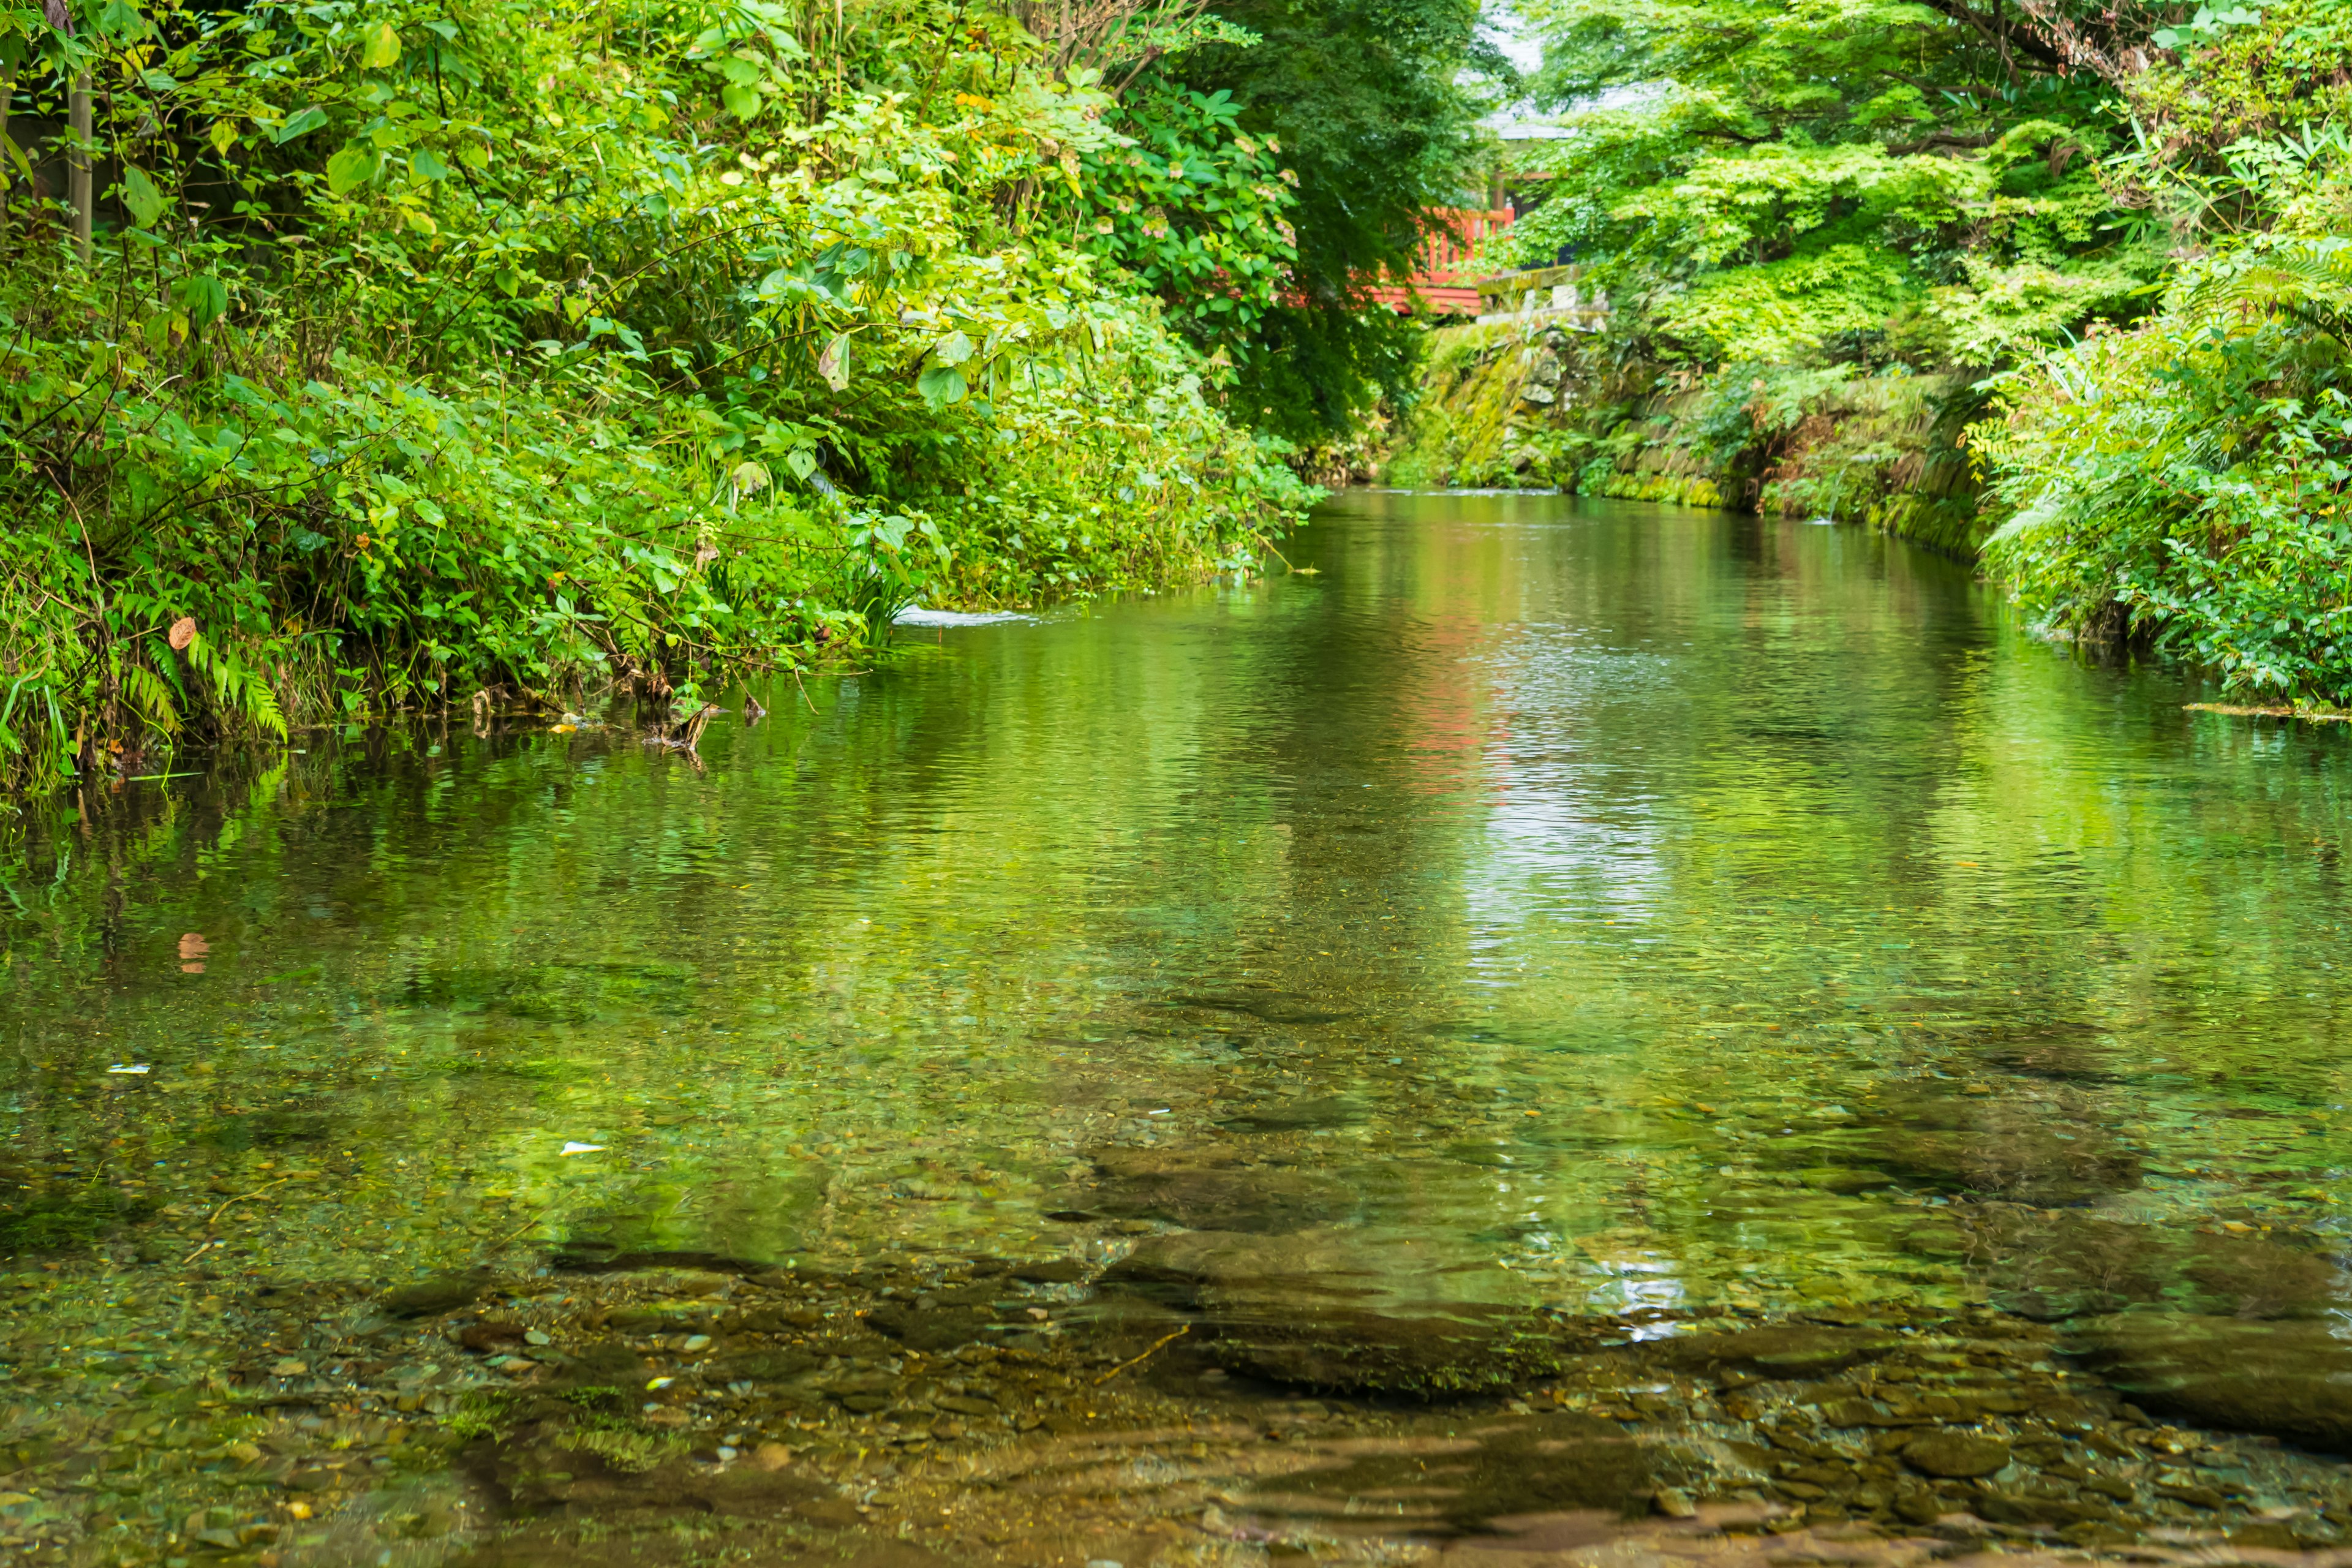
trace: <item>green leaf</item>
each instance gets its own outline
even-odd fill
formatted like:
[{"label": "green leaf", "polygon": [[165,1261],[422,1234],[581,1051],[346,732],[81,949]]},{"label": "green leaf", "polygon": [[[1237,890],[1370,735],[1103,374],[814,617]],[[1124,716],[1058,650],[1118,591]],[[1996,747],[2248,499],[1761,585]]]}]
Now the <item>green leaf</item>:
[{"label": "green leaf", "polygon": [[817,463],[816,452],[811,447],[794,447],[785,458],[785,466],[798,479],[806,480],[814,470]]},{"label": "green leaf", "polygon": [[388,22],[380,22],[364,35],[362,62],[364,68],[382,69],[395,64],[401,57],[402,47],[397,33]]},{"label": "green leaf", "polygon": [[935,365],[924,370],[919,377],[918,389],[930,408],[937,409],[962,402],[969,389],[967,378],[960,369]]},{"label": "green leaf", "polygon": [[185,310],[191,321],[199,326],[208,324],[226,314],[228,304],[227,289],[222,280],[215,275],[204,274],[181,279],[173,285],[173,294]]},{"label": "green leaf", "polygon": [[14,139],[4,132],[0,132],[0,149],[22,174],[28,183],[34,179],[33,168],[23,151]]},{"label": "green leaf", "polygon": [[722,102],[728,111],[740,121],[749,121],[759,113],[761,104],[761,96],[752,89],[732,85],[722,87],[720,95]]},{"label": "green leaf", "polygon": [[272,134],[273,142],[281,145],[328,123],[328,116],[322,109],[314,105],[303,109],[283,122]]},{"label": "green leaf", "polygon": [[169,206],[166,198],[149,175],[135,166],[125,167],[121,188],[122,198],[141,228],[152,228]]},{"label": "green leaf", "polygon": [[373,180],[378,169],[379,154],[371,147],[355,143],[341,149],[329,160],[326,172],[331,193],[339,196]]},{"label": "green leaf", "polygon": [[975,351],[975,346],[964,332],[956,331],[942,338],[934,349],[934,358],[939,364],[950,366],[960,364],[969,360]]},{"label": "green leaf", "polygon": [[411,157],[410,164],[412,173],[417,179],[437,183],[448,178],[450,171],[446,164],[429,150],[420,149]]}]

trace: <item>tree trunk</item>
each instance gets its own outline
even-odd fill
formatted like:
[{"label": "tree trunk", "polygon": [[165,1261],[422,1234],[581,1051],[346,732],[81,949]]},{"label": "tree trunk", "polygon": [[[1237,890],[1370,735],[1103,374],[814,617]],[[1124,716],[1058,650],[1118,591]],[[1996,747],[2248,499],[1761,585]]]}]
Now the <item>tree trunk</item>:
[{"label": "tree trunk", "polygon": [[92,116],[89,77],[86,71],[75,77],[69,93],[68,120],[71,141],[68,153],[68,203],[72,210],[73,235],[79,260],[86,266],[90,262],[92,249],[93,191],[93,166],[89,148],[92,134]]}]

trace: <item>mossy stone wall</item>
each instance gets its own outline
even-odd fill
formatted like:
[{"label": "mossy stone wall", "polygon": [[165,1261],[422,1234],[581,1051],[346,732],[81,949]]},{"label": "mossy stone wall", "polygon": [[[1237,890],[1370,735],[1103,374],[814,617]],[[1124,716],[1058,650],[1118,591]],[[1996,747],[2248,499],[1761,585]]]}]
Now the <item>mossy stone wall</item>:
[{"label": "mossy stone wall", "polygon": [[1864,374],[1823,385],[1791,416],[1758,424],[1737,414],[1725,421],[1726,393],[1624,355],[1617,339],[1569,324],[1507,321],[1433,330],[1421,398],[1378,470],[1381,480],[1396,485],[1542,489],[1701,506],[1853,519],[1948,552],[1972,557],[1987,531],[1960,437],[1977,405],[1965,376]]}]

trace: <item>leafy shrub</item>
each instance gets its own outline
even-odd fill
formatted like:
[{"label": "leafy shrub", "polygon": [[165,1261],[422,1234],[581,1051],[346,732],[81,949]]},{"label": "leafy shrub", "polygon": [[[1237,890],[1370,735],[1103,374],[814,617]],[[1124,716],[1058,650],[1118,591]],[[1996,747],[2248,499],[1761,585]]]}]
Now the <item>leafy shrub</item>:
[{"label": "leafy shrub", "polygon": [[1990,540],[1986,557],[2030,609],[2061,627],[2092,637],[2133,633],[2218,671],[2230,687],[2266,697],[2352,703],[2352,398],[2347,392],[2347,343],[2352,343],[2352,252],[2342,240],[2280,240],[2252,246],[2190,270],[2158,316],[2128,331],[2100,332],[2020,368],[1998,383],[2002,413],[1972,433],[2012,517]]},{"label": "leafy shrub", "polygon": [[54,110],[78,74],[97,81],[112,220],[82,255],[58,204],[14,192],[0,282],[0,776],[19,783],[132,763],[185,735],[284,735],[289,721],[504,693],[555,705],[617,686],[665,709],[716,682],[880,641],[898,609],[924,595],[995,604],[1180,577],[1244,562],[1310,497],[1270,446],[1228,422],[1160,310],[1073,243],[1038,192],[1121,144],[1089,79],[1031,68],[1036,44],[1001,11],[919,5],[868,13],[845,35],[829,6],[799,13],[759,0],[605,0],[577,7],[341,0],[205,11],[84,0],[63,29],[36,12],[0,12],[0,52],[36,106]]}]

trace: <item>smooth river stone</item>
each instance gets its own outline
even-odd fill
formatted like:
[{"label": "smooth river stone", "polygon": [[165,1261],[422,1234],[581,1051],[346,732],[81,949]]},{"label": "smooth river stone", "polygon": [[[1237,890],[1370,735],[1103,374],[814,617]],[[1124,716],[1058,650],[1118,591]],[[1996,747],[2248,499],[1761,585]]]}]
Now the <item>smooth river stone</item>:
[{"label": "smooth river stone", "polygon": [[1443,1268],[1420,1267],[1410,1247],[1369,1246],[1345,1233],[1322,1231],[1276,1237],[1247,1233],[1198,1232],[1151,1237],[1103,1276],[1102,1285],[1152,1295],[1184,1312],[1209,1332],[1208,1352],[1226,1369],[1295,1386],[1341,1392],[1400,1394],[1425,1397],[1508,1388],[1558,1372],[1579,1350],[1542,1314],[1516,1306],[1433,1298],[1429,1286],[1445,1278]]},{"label": "smooth river stone", "polygon": [[1293,1232],[1349,1215],[1356,1206],[1355,1194],[1345,1183],[1327,1175],[1286,1166],[1251,1165],[1220,1156],[1181,1155],[1146,1150],[1106,1150],[1092,1156],[1105,1177],[1087,1205],[1096,1212],[1118,1217],[1161,1220],[1192,1229],[1265,1234]]},{"label": "smooth river stone", "polygon": [[1817,1376],[1883,1356],[1903,1347],[1904,1339],[1891,1331],[1791,1323],[1726,1332],[1682,1335],[1652,1342],[1643,1349],[1651,1360],[1678,1371],[1703,1372],[1717,1368],[1742,1368],[1778,1377]]},{"label": "smooth river stone", "polygon": [[1899,1450],[1904,1462],[1921,1473],[1940,1479],[1973,1479],[1995,1474],[2011,1463],[2011,1447],[2006,1441],[1958,1432],[1937,1431],[1914,1438]]},{"label": "smooth river stone", "polygon": [[2200,1315],[2245,1319],[2315,1318],[2334,1311],[2345,1276],[2330,1258],[2273,1239],[2217,1236],[2169,1227],[2129,1224],[2086,1215],[2044,1215],[1993,1209],[1966,1223],[1963,1260],[1985,1279],[1997,1304],[2021,1316],[2050,1322],[2154,1305]]},{"label": "smooth river stone", "polygon": [[1856,1142],[1847,1156],[1853,1163],[1873,1165],[1905,1185],[1926,1185],[2046,1207],[2083,1203],[2141,1184],[2141,1159],[2093,1122],[2067,1119],[2059,1107],[2039,1099],[1973,1099],[1915,1097],[1885,1106],[1885,1120],[1855,1129]]},{"label": "smooth river stone", "polygon": [[2068,1351],[2148,1411],[2202,1426],[2263,1434],[2323,1452],[2352,1455],[2352,1345],[2336,1336],[2336,1321],[2315,1319],[2269,1321],[2159,1313],[2123,1313],[2069,1325]]}]

